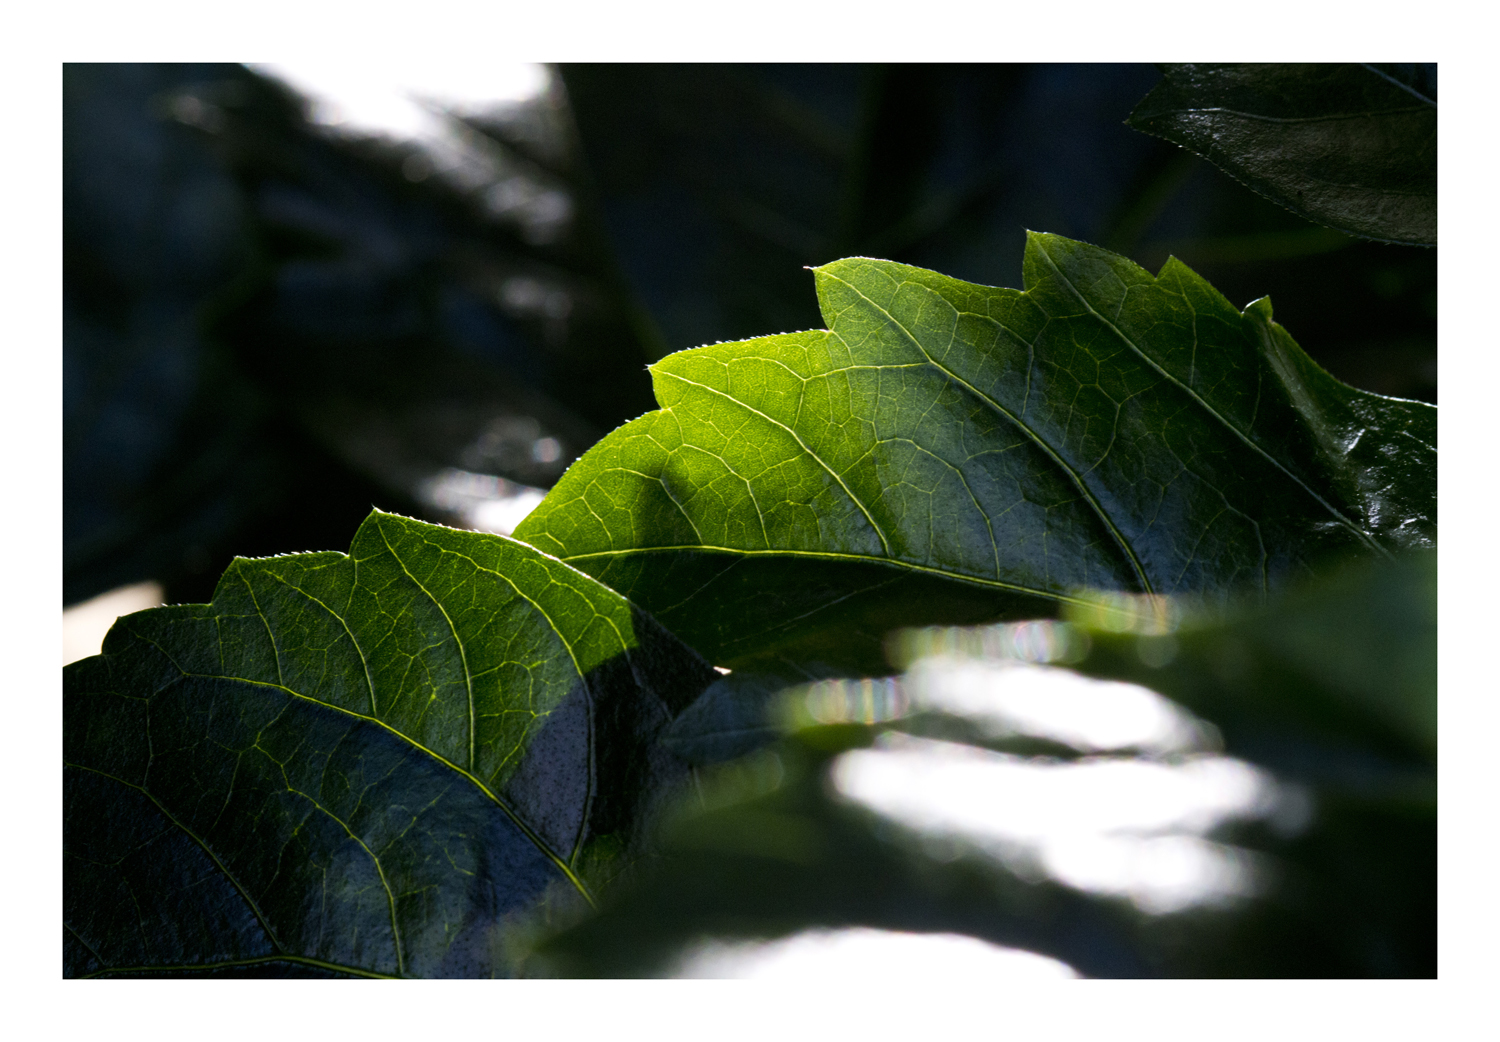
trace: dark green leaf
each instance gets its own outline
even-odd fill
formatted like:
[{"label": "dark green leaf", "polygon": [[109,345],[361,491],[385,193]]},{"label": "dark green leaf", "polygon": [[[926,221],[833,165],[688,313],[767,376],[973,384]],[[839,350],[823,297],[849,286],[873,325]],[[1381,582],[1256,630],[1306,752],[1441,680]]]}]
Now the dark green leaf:
[{"label": "dark green leaf", "polygon": [[1268,299],[1239,311],[1187,267],[1171,259],[1156,278],[1122,257],[1056,236],[1032,234],[1025,256],[1025,291],[981,287],[885,260],[847,259],[814,270],[827,329],[696,348],[663,358],[652,370],[660,409],[618,429],[577,462],[516,534],[628,595],[713,661],[734,664],[771,652],[875,672],[884,665],[879,640],[894,626],[1042,615],[1086,586],[1161,594],[1271,588],[1334,555],[1388,552],[1435,542],[1436,409],[1354,390],[1319,369],[1272,318]]},{"label": "dark green leaf", "polygon": [[661,738],[663,744],[688,763],[700,766],[733,759],[772,742],[781,734],[772,713],[778,694],[787,687],[824,678],[831,672],[815,663],[801,665],[763,661],[755,671],[738,670],[716,681],[663,731]]},{"label": "dark green leaf", "polygon": [[1437,237],[1437,108],[1435,88],[1377,66],[1353,64],[1180,64],[1162,66],[1166,79],[1146,96],[1128,118],[1132,127],[1170,140],[1205,158],[1258,193],[1312,221],[1369,239],[1435,246]]},{"label": "dark green leaf", "polygon": [[461,532],[375,511],[360,527],[348,555],[328,552],[233,562],[210,604],[160,608],[126,617],[111,630],[102,654],[65,669],[65,973],[309,970],[371,975],[459,976],[504,974],[503,920],[530,907],[549,889],[588,893],[587,865],[608,850],[633,847],[644,815],[680,766],[655,740],[659,730],[715,676],[705,664],[624,599],[558,561],[507,538]]}]

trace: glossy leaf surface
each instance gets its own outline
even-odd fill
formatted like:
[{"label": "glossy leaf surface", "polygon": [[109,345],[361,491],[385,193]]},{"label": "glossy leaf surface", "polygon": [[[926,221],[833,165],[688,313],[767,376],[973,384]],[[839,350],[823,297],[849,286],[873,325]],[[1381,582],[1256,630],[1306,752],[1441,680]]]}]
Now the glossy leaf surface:
[{"label": "glossy leaf surface", "polygon": [[1310,220],[1356,235],[1388,242],[1435,245],[1437,240],[1437,111],[1435,70],[1430,81],[1405,69],[1355,64],[1180,64],[1162,66],[1166,78],[1141,101],[1128,120],[1132,127],[1171,140],[1208,160],[1255,191]]},{"label": "glossy leaf surface", "polygon": [[643,817],[679,764],[654,738],[715,675],[702,661],[624,599],[570,568],[507,538],[461,532],[375,511],[357,532],[350,551],[235,560],[210,603],[154,609],[120,619],[99,655],[65,669],[65,974],[227,972],[485,977],[506,972],[498,941],[506,916],[524,911],[549,889],[587,893],[589,869],[605,851],[632,848]]},{"label": "glossy leaf surface", "polygon": [[1268,299],[1238,310],[1184,265],[1170,260],[1156,276],[1107,251],[1051,235],[1031,234],[1025,255],[1025,291],[977,286],[893,262],[853,258],[815,269],[818,297],[828,329],[702,347],[666,357],[652,369],[660,409],[616,430],[575,464],[516,534],[630,596],[713,661],[732,664],[769,653],[878,670],[881,636],[894,626],[1041,615],[1085,586],[1155,593],[1267,591],[1328,557],[1430,545],[1435,539],[1436,409],[1356,391],[1320,370],[1272,318]]}]

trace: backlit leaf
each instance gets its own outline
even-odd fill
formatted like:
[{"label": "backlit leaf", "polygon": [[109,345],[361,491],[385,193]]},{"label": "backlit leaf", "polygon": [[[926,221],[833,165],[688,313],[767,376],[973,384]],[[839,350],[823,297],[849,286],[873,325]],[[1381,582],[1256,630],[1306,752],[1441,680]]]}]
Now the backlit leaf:
[{"label": "backlit leaf", "polygon": [[636,843],[641,823],[680,763],[655,740],[662,727],[716,675],[702,661],[624,599],[571,568],[504,537],[461,532],[375,511],[357,532],[350,551],[234,561],[210,604],[156,608],[120,619],[99,655],[64,670],[65,850],[65,974],[251,972],[393,976],[487,976],[506,973],[502,947],[506,917],[523,913],[550,891],[588,895],[590,863]]},{"label": "backlit leaf", "polygon": [[516,534],[630,596],[713,661],[732,665],[770,652],[874,671],[883,667],[880,638],[894,626],[1045,615],[1082,588],[1223,596],[1242,587],[1264,593],[1330,558],[1433,545],[1436,528],[1436,409],[1354,390],[1320,370],[1272,318],[1268,299],[1238,310],[1184,265],[1171,259],[1155,277],[1124,258],[1056,236],[1032,234],[1025,255],[1025,291],[981,287],[894,262],[852,258],[814,269],[826,329],[711,345],[668,356],[651,368],[660,409],[616,430],[576,463]]}]

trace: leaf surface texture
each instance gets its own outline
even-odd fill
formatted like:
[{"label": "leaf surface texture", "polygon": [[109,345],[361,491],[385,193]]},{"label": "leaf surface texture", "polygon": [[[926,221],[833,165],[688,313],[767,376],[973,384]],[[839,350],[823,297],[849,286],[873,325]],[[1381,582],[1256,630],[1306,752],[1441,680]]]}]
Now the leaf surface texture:
[{"label": "leaf surface texture", "polygon": [[1355,235],[1387,242],[1436,245],[1437,229],[1437,111],[1435,69],[1428,83],[1418,68],[1349,64],[1179,64],[1162,66],[1166,77],[1133,111],[1128,121],[1134,128],[1172,141],[1205,158],[1258,193],[1312,221]]},{"label": "leaf surface texture", "polygon": [[1387,553],[1435,541],[1436,409],[1350,389],[1316,366],[1274,320],[1267,299],[1239,311],[1187,267],[1171,259],[1156,277],[1123,258],[1055,235],[1032,234],[1025,251],[1025,291],[978,286],[894,262],[851,257],[814,270],[826,329],[706,346],[669,356],[651,368],[660,409],[616,430],[574,465],[516,536],[587,571],[640,603],[710,659],[731,663],[793,646],[802,658],[863,633],[865,662],[877,658],[879,635],[895,625],[1041,614],[1082,587],[1166,594],[1271,588],[1329,555]]},{"label": "leaf surface texture", "polygon": [[210,604],[154,609],[120,619],[99,655],[65,669],[65,971],[69,977],[103,973],[295,972],[388,976],[486,976],[505,972],[496,939],[503,920],[553,889],[587,891],[587,866],[600,841],[629,847],[653,796],[677,768],[654,737],[716,674],[627,601],[569,567],[507,538],[461,532],[375,511],[357,532],[350,551],[234,561]]}]

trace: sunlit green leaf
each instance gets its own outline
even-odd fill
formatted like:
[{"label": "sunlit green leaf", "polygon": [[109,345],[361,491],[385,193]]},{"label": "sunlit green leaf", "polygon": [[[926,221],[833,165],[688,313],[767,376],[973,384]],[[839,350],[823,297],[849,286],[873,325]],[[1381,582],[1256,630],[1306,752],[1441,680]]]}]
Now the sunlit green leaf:
[{"label": "sunlit green leaf", "polygon": [[1351,234],[1384,241],[1435,246],[1437,237],[1437,108],[1435,86],[1380,66],[1353,64],[1179,64],[1162,66],[1166,78],[1142,100],[1127,120],[1132,127],[1168,139],[1203,157],[1265,197],[1309,219]]},{"label": "sunlit green leaf", "polygon": [[714,677],[712,670],[626,600],[571,568],[507,538],[457,531],[375,511],[357,532],[350,551],[234,561],[210,604],[166,607],[124,617],[111,631],[102,653],[64,670],[65,850],[65,974],[251,972],[462,977],[504,974],[504,923],[550,891],[589,897],[590,867],[608,850],[628,850],[679,762],[655,740],[662,727]]},{"label": "sunlit green leaf", "polygon": [[516,534],[632,597],[710,659],[731,665],[769,652],[877,670],[883,633],[899,625],[1042,615],[1086,586],[1158,594],[1270,589],[1334,556],[1387,553],[1435,542],[1436,409],[1356,391],[1321,370],[1273,320],[1268,299],[1240,311],[1185,266],[1171,259],[1157,277],[1107,251],[1051,235],[1032,234],[1025,255],[1025,291],[977,286],[893,262],[853,258],[814,270],[826,329],[702,347],[667,357],[651,368],[661,409],[617,429],[575,464]]}]

